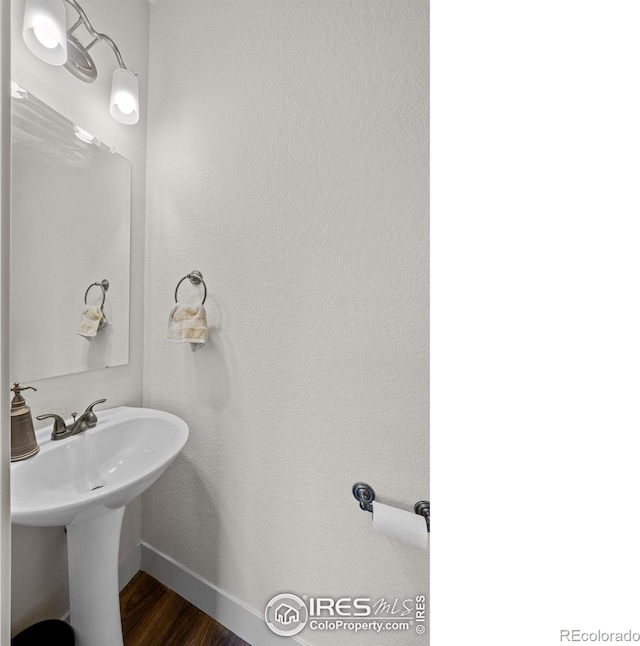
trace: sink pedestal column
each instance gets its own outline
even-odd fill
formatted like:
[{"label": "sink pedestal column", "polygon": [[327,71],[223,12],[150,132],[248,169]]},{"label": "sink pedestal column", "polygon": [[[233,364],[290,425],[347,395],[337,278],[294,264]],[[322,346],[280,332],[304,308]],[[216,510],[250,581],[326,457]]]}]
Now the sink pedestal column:
[{"label": "sink pedestal column", "polygon": [[123,641],[119,602],[118,557],[121,526],[125,507],[121,507],[101,517],[67,526],[68,563],[70,596],[70,623],[76,634],[76,646],[123,646]]}]

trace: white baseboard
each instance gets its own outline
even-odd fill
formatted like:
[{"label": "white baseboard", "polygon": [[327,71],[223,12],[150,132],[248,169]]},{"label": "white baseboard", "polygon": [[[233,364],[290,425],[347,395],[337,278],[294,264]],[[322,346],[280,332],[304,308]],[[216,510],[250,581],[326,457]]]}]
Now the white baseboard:
[{"label": "white baseboard", "polygon": [[218,588],[213,584],[183,566],[170,557],[143,542],[141,546],[141,569],[165,585],[248,643],[254,646],[282,646],[288,643],[309,646],[306,642],[296,638],[286,638],[278,636],[269,630],[263,617],[247,607],[241,602]]}]

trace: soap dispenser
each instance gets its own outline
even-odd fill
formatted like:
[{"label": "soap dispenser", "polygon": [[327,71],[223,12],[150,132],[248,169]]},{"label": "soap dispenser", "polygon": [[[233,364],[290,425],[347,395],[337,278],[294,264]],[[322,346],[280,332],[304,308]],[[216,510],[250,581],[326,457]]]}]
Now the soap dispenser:
[{"label": "soap dispenser", "polygon": [[36,440],[33,421],[30,408],[26,404],[25,400],[20,393],[26,389],[38,390],[33,387],[22,387],[16,382],[11,390],[15,395],[11,403],[11,462],[22,460],[30,457],[34,455],[40,450]]}]

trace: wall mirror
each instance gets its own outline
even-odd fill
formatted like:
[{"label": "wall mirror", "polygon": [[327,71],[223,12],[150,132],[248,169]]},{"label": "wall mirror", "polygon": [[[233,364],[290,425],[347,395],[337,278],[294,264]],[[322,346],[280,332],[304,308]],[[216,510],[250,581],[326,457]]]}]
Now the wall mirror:
[{"label": "wall mirror", "polygon": [[[26,381],[127,364],[129,359],[129,311],[131,163],[29,93],[14,86],[12,95],[11,336],[11,380]],[[93,338],[78,334],[86,294],[86,304],[100,306],[104,295],[104,312],[108,322]],[[86,293],[89,286],[106,279],[109,286],[105,293],[97,284]]]}]

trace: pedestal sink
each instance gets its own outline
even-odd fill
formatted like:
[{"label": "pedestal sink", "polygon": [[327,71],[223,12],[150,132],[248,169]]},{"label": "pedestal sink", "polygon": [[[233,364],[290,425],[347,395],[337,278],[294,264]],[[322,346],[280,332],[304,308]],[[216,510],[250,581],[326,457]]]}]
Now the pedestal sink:
[{"label": "pedestal sink", "polygon": [[185,445],[189,432],[187,424],[179,418],[166,412],[142,408],[121,407],[98,411],[97,427],[63,440],[51,441],[49,428],[36,433],[40,452],[29,459],[11,464],[11,517],[14,524],[37,526],[66,526],[69,564],[70,620],[75,632],[77,646],[122,646],[118,583],[118,553],[121,524],[125,506],[157,480]]}]

